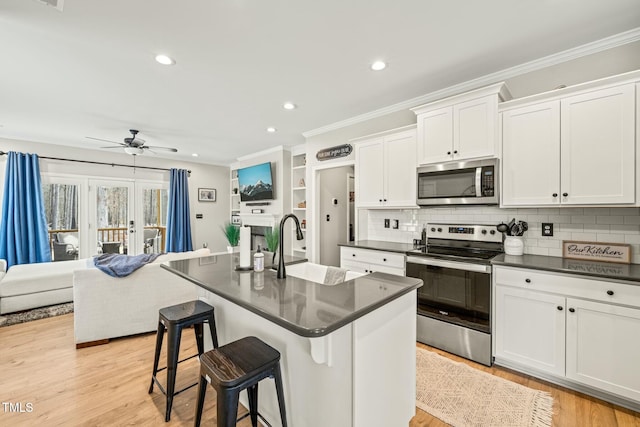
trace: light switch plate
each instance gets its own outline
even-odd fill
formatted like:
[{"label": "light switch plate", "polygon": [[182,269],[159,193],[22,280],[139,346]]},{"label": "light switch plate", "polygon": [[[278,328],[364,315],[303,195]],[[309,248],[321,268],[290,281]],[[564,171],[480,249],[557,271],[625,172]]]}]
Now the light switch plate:
[{"label": "light switch plate", "polygon": [[384,228],[390,228],[390,220],[388,219],[384,219]]}]

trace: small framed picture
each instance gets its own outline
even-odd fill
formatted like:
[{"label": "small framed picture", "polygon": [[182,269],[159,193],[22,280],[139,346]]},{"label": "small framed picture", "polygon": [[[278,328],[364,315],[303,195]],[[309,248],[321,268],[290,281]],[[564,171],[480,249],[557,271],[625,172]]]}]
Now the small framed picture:
[{"label": "small framed picture", "polygon": [[210,188],[198,188],[198,201],[203,202],[216,202],[216,189]]}]

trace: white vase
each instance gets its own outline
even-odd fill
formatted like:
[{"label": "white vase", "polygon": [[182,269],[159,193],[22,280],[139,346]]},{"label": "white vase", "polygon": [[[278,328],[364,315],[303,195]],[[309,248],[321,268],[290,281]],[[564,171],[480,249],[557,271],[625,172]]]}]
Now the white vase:
[{"label": "white vase", "polygon": [[240,247],[238,246],[227,246],[227,252],[230,253],[239,253],[240,249]]},{"label": "white vase", "polygon": [[510,255],[523,255],[524,251],[524,242],[522,236],[507,236],[504,242],[504,246],[505,254]]}]

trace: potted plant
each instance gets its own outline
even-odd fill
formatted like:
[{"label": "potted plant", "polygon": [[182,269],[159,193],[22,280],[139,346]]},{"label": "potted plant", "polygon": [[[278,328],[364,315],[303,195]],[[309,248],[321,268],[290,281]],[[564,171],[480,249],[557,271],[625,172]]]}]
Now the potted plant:
[{"label": "potted plant", "polygon": [[267,250],[272,253],[272,265],[275,265],[275,257],[279,242],[279,233],[278,229],[269,228],[265,230],[265,238],[267,245]]},{"label": "potted plant", "polygon": [[228,242],[227,251],[230,253],[239,252],[239,248],[240,228],[228,221],[222,228],[224,234]]}]

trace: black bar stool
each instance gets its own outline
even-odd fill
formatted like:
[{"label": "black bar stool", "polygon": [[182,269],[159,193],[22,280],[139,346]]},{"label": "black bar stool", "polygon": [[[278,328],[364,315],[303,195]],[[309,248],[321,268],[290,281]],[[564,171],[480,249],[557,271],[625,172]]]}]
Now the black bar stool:
[{"label": "black bar stool", "polygon": [[[165,421],[169,421],[174,396],[198,384],[197,382],[176,392],[175,387],[176,372],[178,364],[204,353],[203,332],[203,323],[208,322],[214,348],[218,347],[216,328],[213,307],[199,300],[196,300],[160,309],[153,370],[149,393],[153,392],[154,383],[156,383],[161,391],[166,397],[166,410]],[[178,361],[182,329],[194,325],[198,354]],[[158,365],[162,346],[165,327],[167,331],[168,338],[167,349],[167,367],[158,369]],[[166,391],[156,377],[157,373],[167,368]]]},{"label": "black bar stool", "polygon": [[[217,393],[217,427],[230,427],[235,426],[236,422],[250,415],[253,427],[257,427],[258,416],[266,425],[270,425],[258,411],[258,384],[263,378],[274,377],[281,418],[283,427],[287,427],[285,406],[280,366],[280,353],[256,337],[246,337],[207,352],[200,357],[200,381],[198,391],[198,399],[194,426],[200,426],[208,378]],[[247,388],[250,409],[249,413],[236,420],[238,406],[239,392]]]}]

